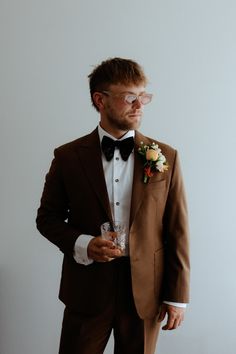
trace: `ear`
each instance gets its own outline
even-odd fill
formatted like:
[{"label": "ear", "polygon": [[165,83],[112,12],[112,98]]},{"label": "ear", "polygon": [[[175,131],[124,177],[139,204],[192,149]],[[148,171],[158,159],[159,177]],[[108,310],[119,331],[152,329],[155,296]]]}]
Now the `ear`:
[{"label": "ear", "polygon": [[104,108],[104,104],[103,97],[102,93],[98,92],[94,92],[93,95],[93,99],[94,103],[98,109],[99,111]]}]

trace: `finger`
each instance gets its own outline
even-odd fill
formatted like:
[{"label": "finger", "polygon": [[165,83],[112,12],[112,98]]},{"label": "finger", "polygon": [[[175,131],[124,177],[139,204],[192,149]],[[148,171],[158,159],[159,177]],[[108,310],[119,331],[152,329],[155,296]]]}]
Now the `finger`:
[{"label": "finger", "polygon": [[107,254],[104,251],[104,247],[107,247],[112,248],[113,246],[113,242],[104,240],[99,236],[94,238],[89,242],[87,249],[87,251],[88,257],[96,261],[101,260],[99,261],[104,261],[106,260],[100,257],[102,257]]},{"label": "finger", "polygon": [[115,246],[114,242],[110,240],[106,240],[104,239],[100,236],[99,236],[95,238],[91,241],[93,245],[94,245],[99,248],[99,247],[103,247],[114,248]]},{"label": "finger", "polygon": [[103,263],[109,262],[115,259],[113,258],[108,257],[106,256],[102,256],[104,257],[99,257],[96,259],[95,260],[96,262]]},{"label": "finger", "polygon": [[172,330],[176,329],[181,326],[182,322],[182,320],[180,319],[176,319],[174,322],[173,326],[171,326],[173,327],[169,329]]},{"label": "finger", "polygon": [[174,312],[170,310],[169,306],[167,309],[168,314],[167,317],[167,321],[165,325],[165,326],[162,327],[163,330],[169,330],[173,327],[176,317]]},{"label": "finger", "polygon": [[164,330],[171,330],[173,328],[175,320],[173,318],[169,317],[168,318],[166,325],[161,328]]},{"label": "finger", "polygon": [[104,262],[111,261],[112,259],[120,257],[122,254],[120,250],[118,248],[112,249],[105,247],[94,247],[90,253],[90,257],[92,257],[92,259],[98,262]]},{"label": "finger", "polygon": [[92,259],[97,262],[107,262],[113,259],[113,258],[110,257],[104,253],[105,254],[101,253],[101,250],[98,251],[94,253],[93,252],[93,257]]},{"label": "finger", "polygon": [[112,248],[107,248],[106,246],[103,250],[103,254],[106,256],[114,258],[120,257],[122,254],[121,250],[119,248],[115,248],[117,247],[110,249]]},{"label": "finger", "polygon": [[166,313],[166,307],[167,306],[163,305],[162,304],[161,311],[158,318],[158,322],[162,322],[164,320]]},{"label": "finger", "polygon": [[168,320],[166,324],[162,329],[165,330],[173,330],[178,328],[181,324],[183,320],[183,317],[181,316],[175,316],[172,314],[173,315],[169,315]]},{"label": "finger", "polygon": [[175,320],[173,323],[172,327],[169,328],[169,330],[174,330],[178,328],[179,326],[179,320]]}]

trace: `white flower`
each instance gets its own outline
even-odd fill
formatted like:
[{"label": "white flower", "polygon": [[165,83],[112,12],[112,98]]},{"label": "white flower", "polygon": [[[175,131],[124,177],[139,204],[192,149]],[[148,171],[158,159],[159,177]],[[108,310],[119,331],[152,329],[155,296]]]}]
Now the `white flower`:
[{"label": "white flower", "polygon": [[161,172],[163,172],[164,168],[163,170],[163,163],[160,161],[159,160],[156,164],[156,169]]},{"label": "white flower", "polygon": [[165,157],[162,153],[161,155],[160,153],[158,161],[162,162],[162,163],[166,162],[166,158]]},{"label": "white flower", "polygon": [[151,146],[152,149],[157,150],[158,150],[158,144],[156,144],[153,142]]}]

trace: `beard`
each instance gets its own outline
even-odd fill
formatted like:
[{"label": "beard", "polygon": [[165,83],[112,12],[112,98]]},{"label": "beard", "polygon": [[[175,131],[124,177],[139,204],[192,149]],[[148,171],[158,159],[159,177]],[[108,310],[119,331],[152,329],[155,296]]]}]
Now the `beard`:
[{"label": "beard", "polygon": [[125,131],[132,130],[136,130],[140,127],[141,123],[141,119],[142,113],[141,113],[132,119],[132,117],[130,120],[129,116],[135,115],[139,113],[135,112],[128,112],[123,115],[124,116],[120,115],[118,116],[111,108],[108,113],[107,111],[107,120],[110,124],[112,126],[117,129]]}]

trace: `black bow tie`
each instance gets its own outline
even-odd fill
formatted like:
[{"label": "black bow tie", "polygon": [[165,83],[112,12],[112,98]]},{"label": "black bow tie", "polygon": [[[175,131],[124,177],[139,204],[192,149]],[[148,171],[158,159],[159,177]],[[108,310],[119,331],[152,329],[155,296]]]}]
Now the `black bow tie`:
[{"label": "black bow tie", "polygon": [[114,154],[115,147],[119,148],[122,159],[126,161],[128,158],[134,147],[134,141],[133,137],[131,137],[121,140],[114,140],[106,136],[104,136],[102,140],[101,147],[102,145],[102,150],[107,160],[108,161],[109,161],[113,158]]}]

